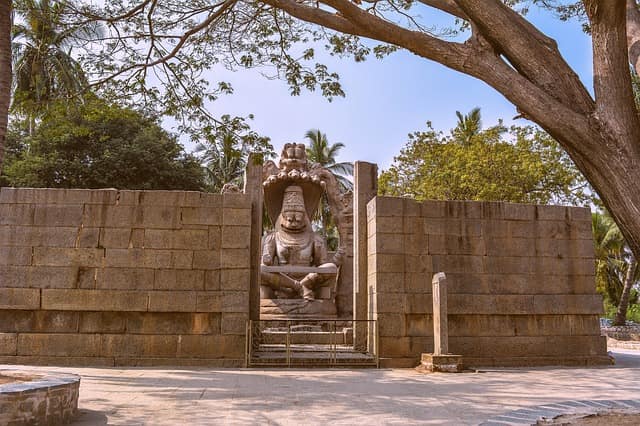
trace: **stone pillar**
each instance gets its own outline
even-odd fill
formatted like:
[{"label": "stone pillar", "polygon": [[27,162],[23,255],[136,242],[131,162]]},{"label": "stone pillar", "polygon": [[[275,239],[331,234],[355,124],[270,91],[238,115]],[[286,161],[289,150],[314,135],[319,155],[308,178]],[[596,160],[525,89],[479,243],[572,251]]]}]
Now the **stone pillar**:
[{"label": "stone pillar", "polygon": [[433,312],[434,342],[434,355],[441,355],[448,354],[448,331],[447,308],[447,288],[446,275],[442,272],[433,275],[432,286]]},{"label": "stone pillar", "polygon": [[254,320],[260,320],[260,294],[259,290],[260,276],[260,257],[262,233],[263,201],[262,175],[263,173],[263,158],[261,154],[251,153],[248,158],[247,165],[245,170],[244,189],[244,193],[250,195],[252,209],[251,216],[250,253],[249,312],[249,319]]},{"label": "stone pillar", "polygon": [[[367,242],[367,203],[377,195],[377,165],[366,162],[356,161],[354,165],[353,232],[354,239],[353,250],[354,271],[353,276],[353,311],[354,319],[359,320],[371,319],[368,307],[368,296],[367,279],[368,275]],[[354,323],[354,349],[364,349],[367,345],[367,339],[368,327],[364,324]]]},{"label": "stone pillar", "polygon": [[445,273],[440,272],[433,275],[432,283],[433,315],[434,337],[434,353],[423,353],[421,356],[421,363],[415,369],[420,372],[463,372],[462,355],[457,355],[449,354],[448,347],[447,302],[447,285]]}]

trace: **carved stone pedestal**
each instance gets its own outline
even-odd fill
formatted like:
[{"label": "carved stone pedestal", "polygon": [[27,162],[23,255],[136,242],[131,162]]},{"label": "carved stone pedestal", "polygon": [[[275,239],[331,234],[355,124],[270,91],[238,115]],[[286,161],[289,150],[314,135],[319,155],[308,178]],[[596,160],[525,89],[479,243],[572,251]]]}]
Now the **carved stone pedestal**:
[{"label": "carved stone pedestal", "polygon": [[287,319],[315,319],[319,318],[328,319],[337,318],[337,312],[335,303],[331,300],[279,299],[260,299],[260,318],[264,320]]},{"label": "carved stone pedestal", "polygon": [[455,373],[463,371],[462,355],[455,355],[449,354],[439,355],[428,353],[423,353],[421,356],[421,361],[420,365],[416,367],[417,371],[425,373],[432,372],[444,372]]}]

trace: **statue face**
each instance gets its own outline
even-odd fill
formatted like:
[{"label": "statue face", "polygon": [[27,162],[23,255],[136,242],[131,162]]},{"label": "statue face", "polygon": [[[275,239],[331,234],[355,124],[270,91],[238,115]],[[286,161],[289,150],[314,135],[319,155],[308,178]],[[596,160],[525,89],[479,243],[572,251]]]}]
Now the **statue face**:
[{"label": "statue face", "polygon": [[306,225],[306,212],[301,211],[297,210],[287,210],[282,212],[282,219],[281,224],[282,228],[289,232],[297,233],[301,232],[305,229]]}]

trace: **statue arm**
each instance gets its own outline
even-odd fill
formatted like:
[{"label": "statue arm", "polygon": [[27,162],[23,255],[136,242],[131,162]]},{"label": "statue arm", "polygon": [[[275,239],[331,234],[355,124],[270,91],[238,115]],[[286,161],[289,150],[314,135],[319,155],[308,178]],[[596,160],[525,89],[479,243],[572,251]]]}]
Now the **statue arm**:
[{"label": "statue arm", "polygon": [[276,247],[275,234],[267,234],[263,239],[262,250],[262,265],[273,265],[276,257]]},{"label": "statue arm", "polygon": [[325,264],[329,262],[328,255],[327,247],[325,242],[321,236],[317,234],[314,234],[314,240],[313,263],[314,266],[319,266]]}]

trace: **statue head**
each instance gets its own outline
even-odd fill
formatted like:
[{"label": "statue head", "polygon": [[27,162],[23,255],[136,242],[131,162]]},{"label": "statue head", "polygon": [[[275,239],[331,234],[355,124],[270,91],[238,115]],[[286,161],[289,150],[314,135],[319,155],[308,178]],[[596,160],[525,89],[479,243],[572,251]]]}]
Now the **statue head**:
[{"label": "statue head", "polygon": [[296,185],[290,185],[285,189],[283,199],[280,222],[280,225],[285,231],[293,233],[301,233],[308,227],[309,220],[305,206],[303,192],[302,188]]}]

